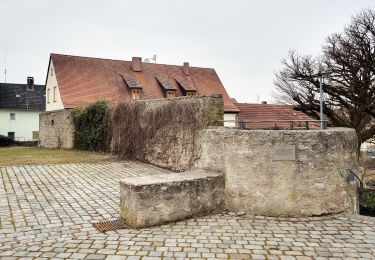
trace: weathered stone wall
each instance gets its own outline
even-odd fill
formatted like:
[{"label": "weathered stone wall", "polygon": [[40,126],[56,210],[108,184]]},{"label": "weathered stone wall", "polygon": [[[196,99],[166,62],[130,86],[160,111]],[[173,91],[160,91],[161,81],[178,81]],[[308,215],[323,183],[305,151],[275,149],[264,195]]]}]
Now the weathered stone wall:
[{"label": "weathered stone wall", "polygon": [[39,127],[40,146],[48,148],[64,148],[66,149],[73,148],[74,142],[74,128],[71,116],[70,110],[57,110],[59,111],[45,112],[40,114]]},{"label": "weathered stone wall", "polygon": [[221,174],[199,170],[181,173],[173,173],[136,177],[127,178],[120,181],[120,216],[127,221],[128,224],[134,227],[144,227],[158,225],[165,223],[212,212],[222,208],[224,200],[224,178]]},{"label": "weathered stone wall", "polygon": [[220,128],[203,130],[201,158],[196,165],[197,167],[221,172],[225,174],[225,185],[226,207],[231,210],[264,215],[307,216],[341,212],[358,212],[356,184],[347,181],[349,173],[347,169],[357,170],[357,138],[354,130],[342,128],[336,128],[325,130],[310,130],[306,131],[298,130],[239,130]]},{"label": "weathered stone wall", "polygon": [[145,100],[129,103],[118,104],[112,108],[113,133],[112,144],[111,146],[114,152],[126,159],[134,159],[177,171],[181,171],[190,169],[198,158],[200,154],[202,129],[208,126],[222,124],[224,115],[223,100],[221,96],[205,96],[201,97],[189,97],[154,100]]}]

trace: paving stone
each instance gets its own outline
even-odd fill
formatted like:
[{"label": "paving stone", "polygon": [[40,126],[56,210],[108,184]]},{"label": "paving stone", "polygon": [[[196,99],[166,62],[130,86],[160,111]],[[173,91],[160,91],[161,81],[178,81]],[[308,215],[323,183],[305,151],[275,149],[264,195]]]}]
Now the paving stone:
[{"label": "paving stone", "polygon": [[375,218],[350,215],[339,215],[305,218],[279,218],[230,213],[224,213],[197,218],[146,229],[129,229],[100,233],[93,228],[92,223],[99,220],[118,218],[119,196],[118,181],[129,176],[137,176],[159,174],[165,170],[139,163],[129,162],[110,162],[112,163],[51,165],[39,166],[16,166],[0,167],[1,178],[0,183],[0,259],[11,259],[177,259],[274,259],[295,259],[299,260],[316,259],[375,259]]}]

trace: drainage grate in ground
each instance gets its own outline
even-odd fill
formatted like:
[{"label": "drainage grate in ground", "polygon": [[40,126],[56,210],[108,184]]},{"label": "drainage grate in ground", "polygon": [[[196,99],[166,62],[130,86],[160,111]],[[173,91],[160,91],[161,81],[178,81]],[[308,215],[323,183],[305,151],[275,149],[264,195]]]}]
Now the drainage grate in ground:
[{"label": "drainage grate in ground", "polygon": [[98,231],[102,232],[109,231],[113,231],[121,229],[129,228],[129,227],[125,222],[123,219],[115,219],[117,220],[107,221],[100,221],[96,223],[93,223],[93,225]]}]

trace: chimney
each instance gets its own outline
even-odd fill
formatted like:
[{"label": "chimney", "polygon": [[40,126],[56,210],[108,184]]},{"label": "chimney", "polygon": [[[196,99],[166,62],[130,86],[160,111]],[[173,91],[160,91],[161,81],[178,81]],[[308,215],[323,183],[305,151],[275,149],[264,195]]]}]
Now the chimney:
[{"label": "chimney", "polygon": [[132,66],[132,70],[136,72],[141,72],[142,70],[142,58],[140,57],[132,57],[132,61],[131,66]]},{"label": "chimney", "polygon": [[186,76],[189,76],[190,74],[190,70],[189,63],[188,62],[184,62],[183,65],[183,71]]},{"label": "chimney", "polygon": [[267,104],[267,101],[262,101],[261,104]]},{"label": "chimney", "polygon": [[33,90],[34,88],[34,78],[32,77],[27,77],[27,90]]}]

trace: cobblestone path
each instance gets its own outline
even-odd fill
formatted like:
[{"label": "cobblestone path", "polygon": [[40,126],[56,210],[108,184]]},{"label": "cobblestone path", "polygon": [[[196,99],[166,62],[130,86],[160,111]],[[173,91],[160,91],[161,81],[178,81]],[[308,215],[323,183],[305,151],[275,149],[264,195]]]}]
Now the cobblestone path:
[{"label": "cobblestone path", "polygon": [[34,166],[0,167],[1,176],[0,183],[0,259],[179,259],[375,259],[375,218],[347,215],[340,215],[309,218],[289,219],[246,215],[240,216],[230,213],[225,213],[183,221],[158,227],[143,229],[130,229],[101,233],[93,228],[92,223],[98,220],[110,220],[118,217],[119,201],[119,180],[128,176],[159,174],[167,171],[147,165],[131,162]]}]

